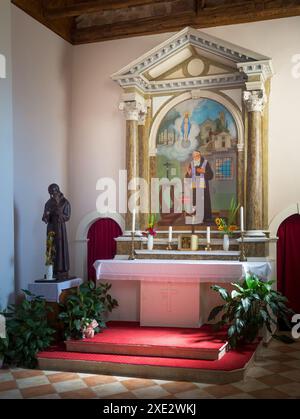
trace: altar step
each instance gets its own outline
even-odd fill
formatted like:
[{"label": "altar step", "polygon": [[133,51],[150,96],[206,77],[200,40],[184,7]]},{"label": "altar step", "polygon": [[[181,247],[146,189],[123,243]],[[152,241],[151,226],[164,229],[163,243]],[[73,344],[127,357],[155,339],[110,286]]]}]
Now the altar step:
[{"label": "altar step", "polygon": [[96,335],[93,339],[71,340],[65,342],[67,351],[74,352],[124,355],[135,356],[143,356],[190,359],[207,360],[219,360],[224,356],[228,348],[228,344],[225,331],[217,332],[212,331],[211,326],[207,325],[199,328],[141,327],[137,322],[108,322],[108,328],[101,333]]},{"label": "altar step", "polygon": [[259,347],[259,342],[243,347],[242,351],[232,350],[228,352],[219,360],[201,360],[177,358],[134,356],[107,354],[101,354],[70,352],[61,347],[55,347],[46,351],[39,353],[37,357],[38,361],[38,365],[41,370],[60,371],[94,374],[98,374],[131,377],[146,378],[164,380],[188,381],[215,384],[225,384],[240,381],[244,379],[255,358],[255,354]]}]

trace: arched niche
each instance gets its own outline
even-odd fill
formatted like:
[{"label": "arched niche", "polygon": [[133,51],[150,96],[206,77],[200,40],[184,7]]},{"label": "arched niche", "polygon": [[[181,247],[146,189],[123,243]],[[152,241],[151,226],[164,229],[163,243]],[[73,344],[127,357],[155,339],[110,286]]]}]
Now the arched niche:
[{"label": "arched niche", "polygon": [[104,215],[96,211],[94,211],[86,215],[81,221],[77,229],[75,243],[75,271],[77,276],[86,280],[87,278],[87,254],[88,232],[90,228],[94,223],[100,219],[110,218],[117,223],[120,227],[123,234],[125,231],[125,220],[120,214],[116,213],[108,213]]}]

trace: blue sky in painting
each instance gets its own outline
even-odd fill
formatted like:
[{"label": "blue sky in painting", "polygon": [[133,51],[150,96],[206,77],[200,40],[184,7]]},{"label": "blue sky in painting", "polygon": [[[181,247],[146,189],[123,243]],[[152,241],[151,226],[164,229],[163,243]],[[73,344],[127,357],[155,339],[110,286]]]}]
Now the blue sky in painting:
[{"label": "blue sky in painting", "polygon": [[208,99],[203,99],[205,100],[200,100],[196,106],[193,110],[191,117],[192,122],[200,125],[208,119],[215,120],[219,117],[220,112],[224,112],[228,128],[234,139],[236,136],[236,128],[235,123],[232,116],[228,110],[221,104],[215,101]]}]

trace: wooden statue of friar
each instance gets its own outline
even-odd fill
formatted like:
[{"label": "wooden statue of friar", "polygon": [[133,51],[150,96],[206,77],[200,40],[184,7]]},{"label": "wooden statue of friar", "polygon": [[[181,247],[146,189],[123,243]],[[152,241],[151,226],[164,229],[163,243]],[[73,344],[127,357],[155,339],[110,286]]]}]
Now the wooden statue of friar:
[{"label": "wooden statue of friar", "polygon": [[55,279],[64,279],[68,278],[70,267],[66,223],[70,220],[71,214],[71,206],[68,200],[64,196],[57,184],[53,184],[49,186],[48,191],[50,195],[50,199],[46,203],[42,220],[47,224],[47,235],[50,231],[55,233],[54,239],[55,247],[54,269],[53,270]]}]

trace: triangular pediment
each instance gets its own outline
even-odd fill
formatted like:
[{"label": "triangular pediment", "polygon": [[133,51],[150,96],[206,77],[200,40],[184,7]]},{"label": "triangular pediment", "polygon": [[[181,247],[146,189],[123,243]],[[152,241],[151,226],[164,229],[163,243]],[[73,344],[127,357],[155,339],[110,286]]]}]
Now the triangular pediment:
[{"label": "triangular pediment", "polygon": [[211,85],[226,86],[232,86],[245,83],[245,74],[261,72],[266,79],[273,73],[272,64],[270,58],[219,39],[197,30],[187,27],[120,70],[111,76],[116,81],[124,88],[136,87],[144,92],[150,93],[169,90],[182,90],[188,87],[207,87]]}]

